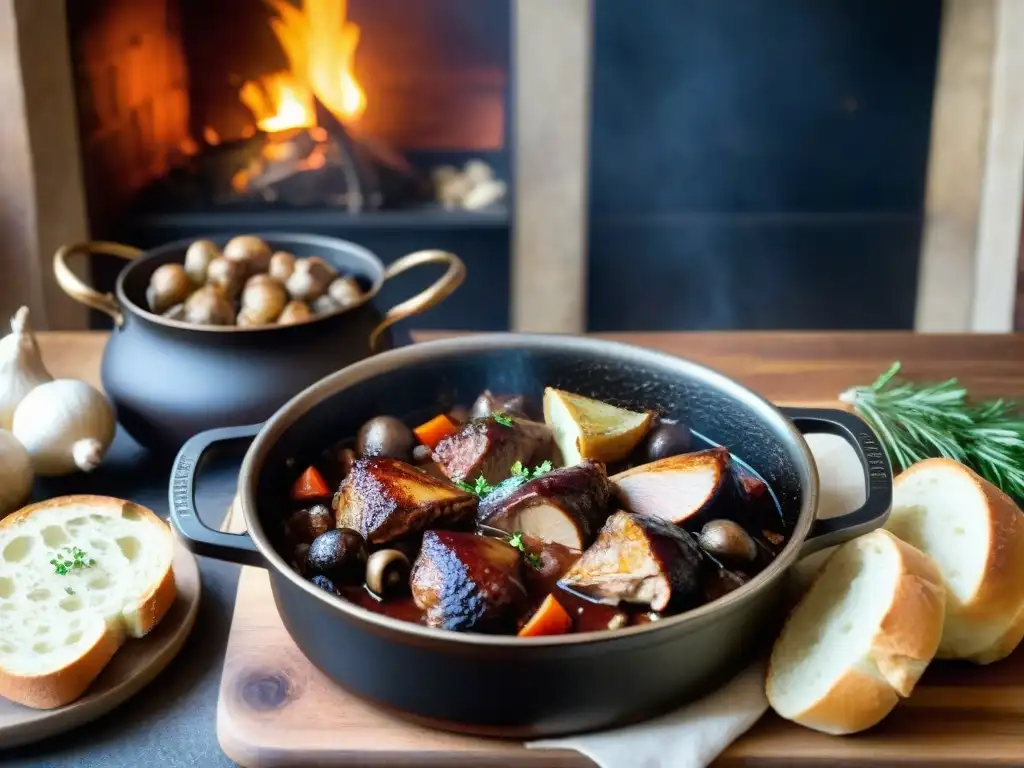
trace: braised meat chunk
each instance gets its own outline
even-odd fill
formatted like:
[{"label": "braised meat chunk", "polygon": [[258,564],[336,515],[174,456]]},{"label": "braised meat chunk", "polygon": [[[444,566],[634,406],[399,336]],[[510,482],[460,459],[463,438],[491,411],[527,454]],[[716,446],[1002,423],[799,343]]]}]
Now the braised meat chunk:
[{"label": "braised meat chunk", "polygon": [[500,540],[471,533],[431,530],[424,534],[421,550],[414,564],[410,578],[410,586],[416,605],[425,612],[428,625],[456,631],[499,631],[514,622],[515,610],[528,599],[521,573],[521,552]]},{"label": "braised meat chunk", "polygon": [[481,503],[490,512],[482,523],[509,532],[520,532],[581,551],[591,543],[608,515],[608,506],[611,495],[611,486],[602,464],[586,460],[578,464],[551,471],[521,485],[496,503]]},{"label": "braised meat chunk", "polygon": [[690,534],[663,519],[630,512],[617,511],[609,517],[594,542],[560,581],[562,585],[596,600],[611,604],[622,602],[646,604],[657,612],[669,608],[688,608],[700,602],[705,564],[699,546]]},{"label": "braised meat chunk", "polygon": [[474,518],[476,506],[476,497],[452,484],[433,477],[399,460],[383,457],[357,459],[334,499],[334,514],[338,527],[348,527],[358,532],[371,544],[384,544],[424,530],[434,525],[456,525]]},{"label": "braised meat chunk", "polygon": [[677,455],[635,467],[612,476],[611,480],[619,499],[625,508],[638,513],[661,518],[680,525],[703,522],[713,505],[727,504],[739,500],[735,480],[731,471],[731,457],[725,448],[717,447],[708,450]]},{"label": "braised meat chunk", "polygon": [[442,440],[435,448],[432,458],[439,464],[446,475],[452,480],[473,482],[480,476],[493,485],[508,477],[515,461],[528,464],[540,458],[548,458],[553,445],[552,432],[543,424],[509,416],[503,415],[496,418],[492,416],[471,421],[455,434]]}]

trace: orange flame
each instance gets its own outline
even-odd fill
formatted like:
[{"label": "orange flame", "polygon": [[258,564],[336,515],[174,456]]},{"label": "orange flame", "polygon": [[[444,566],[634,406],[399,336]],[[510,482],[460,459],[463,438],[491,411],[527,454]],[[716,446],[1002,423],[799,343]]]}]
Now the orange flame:
[{"label": "orange flame", "polygon": [[366,109],[366,97],[353,72],[354,56],[360,37],[359,27],[347,20],[347,0],[303,0],[302,10],[283,0],[264,0],[277,15],[269,22],[289,62],[290,70],[274,73],[245,83],[239,93],[240,100],[252,111],[259,129],[269,132],[316,126],[313,94],[340,120],[350,122],[359,118]]}]

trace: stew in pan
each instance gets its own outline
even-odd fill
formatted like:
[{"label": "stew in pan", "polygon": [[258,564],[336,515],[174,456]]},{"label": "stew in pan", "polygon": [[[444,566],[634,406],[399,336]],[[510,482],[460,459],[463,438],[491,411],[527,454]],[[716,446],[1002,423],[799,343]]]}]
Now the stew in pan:
[{"label": "stew in pan", "polygon": [[631,410],[548,387],[540,408],[523,396],[482,393],[469,408],[457,408],[414,426],[386,414],[367,421],[355,436],[329,447],[313,466],[298,468],[282,521],[287,560],[316,586],[372,611],[446,630],[535,636],[615,629],[690,610],[742,586],[770,562],[785,542],[784,524],[770,487],[731,453],[652,411]]}]

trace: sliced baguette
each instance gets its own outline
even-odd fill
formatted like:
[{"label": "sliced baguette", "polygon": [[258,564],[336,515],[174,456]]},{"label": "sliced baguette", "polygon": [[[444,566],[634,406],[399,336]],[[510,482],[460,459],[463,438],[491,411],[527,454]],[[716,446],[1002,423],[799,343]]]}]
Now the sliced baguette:
[{"label": "sliced baguette", "polygon": [[1024,634],[1024,516],[1011,498],[967,467],[950,459],[936,458],[917,463],[895,478],[893,508],[884,528],[931,556],[943,578],[947,594],[946,621],[937,657],[964,659],[983,664],[1004,658],[1016,648]]},{"label": "sliced baguette", "polygon": [[[176,587],[171,566],[174,544],[170,528],[149,510],[133,503],[108,497],[78,495],[30,505],[0,521],[0,696],[27,706],[44,709],[62,706],[80,697],[128,637],[142,637],[160,621],[175,599]],[[92,565],[71,568],[61,575],[51,560],[74,560],[74,554],[65,548],[79,548],[83,561]]]},{"label": "sliced baguette", "polygon": [[830,557],[788,619],[772,651],[765,689],[770,706],[782,717],[828,734],[850,734],[870,727],[882,720],[902,697],[908,697],[936,651],[942,630],[945,598],[939,571],[927,556],[883,530],[876,530],[839,547]]}]

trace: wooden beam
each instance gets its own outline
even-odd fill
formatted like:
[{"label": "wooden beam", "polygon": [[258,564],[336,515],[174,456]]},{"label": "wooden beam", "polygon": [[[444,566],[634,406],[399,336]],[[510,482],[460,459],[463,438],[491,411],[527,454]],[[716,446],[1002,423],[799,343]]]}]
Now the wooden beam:
[{"label": "wooden beam", "polygon": [[1007,332],[1012,330],[1018,267],[1024,182],[1024,47],[1024,4],[1019,0],[999,0],[986,160],[975,269],[972,330],[986,332]]},{"label": "wooden beam", "polygon": [[87,225],[70,54],[68,48],[64,0],[0,0],[0,101],[5,107],[0,126],[0,237],[4,238],[0,254],[0,323],[21,304],[29,305],[36,328],[85,328],[88,311],[65,296],[54,280],[51,265],[52,254],[63,243],[87,239]]},{"label": "wooden beam", "polygon": [[939,58],[935,89],[925,207],[926,217],[920,262],[915,327],[919,332],[968,331],[971,321],[977,235],[989,129],[989,110],[998,0],[944,0]]},{"label": "wooden beam", "polygon": [[518,331],[577,333],[586,330],[588,190],[593,0],[515,0],[513,81],[514,137],[513,157],[514,211],[512,242],[512,328]]}]

